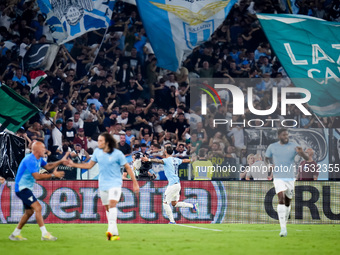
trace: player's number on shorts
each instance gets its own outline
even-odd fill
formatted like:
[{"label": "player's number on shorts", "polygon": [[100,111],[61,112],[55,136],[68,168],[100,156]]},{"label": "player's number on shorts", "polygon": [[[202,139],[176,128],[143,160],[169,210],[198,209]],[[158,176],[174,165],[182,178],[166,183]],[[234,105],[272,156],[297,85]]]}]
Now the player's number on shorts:
[{"label": "player's number on shorts", "polygon": [[176,161],[173,161],[174,169],[176,175],[178,175],[178,166],[179,166]]}]

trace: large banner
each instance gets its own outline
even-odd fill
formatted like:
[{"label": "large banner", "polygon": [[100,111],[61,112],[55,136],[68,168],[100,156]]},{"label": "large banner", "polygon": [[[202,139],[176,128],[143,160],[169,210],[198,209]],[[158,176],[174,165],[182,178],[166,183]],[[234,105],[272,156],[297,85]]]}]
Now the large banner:
[{"label": "large banner", "polygon": [[225,19],[236,0],[226,0],[222,1],[214,0],[187,1],[183,0],[137,0],[137,6],[147,34],[158,61],[157,65],[168,70],[176,71],[180,66],[182,61],[183,55],[191,53],[194,48],[209,39],[212,34],[220,25]]},{"label": "large banner", "polygon": [[[272,182],[261,181],[259,182],[223,182],[227,191],[227,213],[222,223],[240,223],[245,224],[254,223],[259,224],[269,223],[274,224],[278,223],[277,206],[277,196]],[[295,182],[295,193],[291,204],[292,206],[289,223],[298,224],[329,224],[340,223],[340,202],[339,198],[340,190],[340,182],[333,182],[320,181],[316,182]]]},{"label": "large banner", "polygon": [[339,23],[327,21],[312,17],[301,15],[294,15],[282,14],[278,15],[264,14],[258,14],[257,16],[270,43],[282,65],[293,82],[295,86],[307,89],[311,94],[311,98],[308,104],[315,113],[321,116],[340,116],[340,71],[339,73],[340,59],[339,57],[340,43]]},{"label": "large banner", "polygon": [[[41,181],[34,185],[34,194],[38,199],[42,206],[42,214],[46,223],[107,223],[105,211],[99,199],[98,185],[97,181]],[[139,181],[140,189],[138,196],[132,192],[132,181],[124,181],[121,199],[117,206],[118,210],[118,223],[169,223],[163,207],[163,196],[168,182],[164,181],[147,182],[143,181]],[[197,182],[181,181],[182,188],[180,200],[190,203],[198,202],[200,205],[200,214],[193,213],[191,209],[187,208],[177,208],[173,218],[179,223],[221,223],[225,216],[226,208],[226,191],[222,182]],[[4,185],[0,186],[0,223],[17,223],[20,219],[23,213],[23,206],[21,201],[15,194],[15,182],[8,182]],[[35,218],[33,216],[29,222],[34,222]]]},{"label": "large banner", "polygon": [[[187,208],[176,208],[174,216],[177,223],[278,223],[276,210],[277,200],[272,182],[244,182],[194,181],[181,181],[182,188],[180,200],[190,203],[198,202],[200,210],[199,216]],[[34,186],[34,193],[42,206],[42,213],[46,223],[107,223],[104,209],[98,196],[97,181],[42,181]],[[296,182],[295,189],[295,195],[292,201],[292,208],[290,218],[290,223],[305,224],[329,224],[340,223],[340,202],[339,198],[340,188],[340,183],[334,182]],[[121,200],[118,204],[118,223],[158,223],[167,224],[168,220],[162,206],[162,197],[167,185],[166,181],[158,181],[150,182],[140,181],[140,192],[138,196],[132,192],[132,182],[124,181]],[[14,190],[14,182],[8,182],[0,187],[0,223],[18,223],[23,213],[23,206],[21,202],[16,196]],[[29,222],[34,222],[34,216]]]},{"label": "large banner", "polygon": [[49,26],[53,37],[58,44],[62,44],[78,37],[85,33],[102,28],[109,27],[115,0],[76,0],[72,1],[64,0],[38,0],[38,4],[42,14],[46,16],[46,22]]}]

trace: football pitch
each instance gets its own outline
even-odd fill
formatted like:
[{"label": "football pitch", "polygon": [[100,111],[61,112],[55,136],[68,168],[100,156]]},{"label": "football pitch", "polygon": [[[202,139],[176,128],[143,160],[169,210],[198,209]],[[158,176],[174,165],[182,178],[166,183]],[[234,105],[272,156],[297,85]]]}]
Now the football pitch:
[{"label": "football pitch", "polygon": [[253,255],[260,254],[290,254],[339,254],[340,246],[340,225],[288,225],[288,237],[279,237],[279,225],[245,224],[188,224],[184,225],[152,224],[118,224],[121,240],[117,241],[107,241],[105,237],[106,224],[46,224],[48,230],[59,239],[55,242],[40,241],[41,232],[36,224],[27,224],[22,231],[22,236],[29,239],[25,241],[17,242],[10,241],[8,237],[17,225],[11,224],[9,225],[0,225],[0,248],[1,254],[18,255],[31,254],[35,255],[46,254],[60,254],[64,255],[83,254],[101,255],[106,254],[120,254],[129,255],[146,254],[150,255],[155,254],[163,255],[170,254],[202,254],[206,255],[217,254],[249,254]]}]

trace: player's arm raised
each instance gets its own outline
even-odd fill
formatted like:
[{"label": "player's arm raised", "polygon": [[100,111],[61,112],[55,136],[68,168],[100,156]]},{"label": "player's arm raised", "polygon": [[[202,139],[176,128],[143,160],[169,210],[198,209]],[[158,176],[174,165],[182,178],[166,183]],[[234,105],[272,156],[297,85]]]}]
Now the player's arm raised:
[{"label": "player's arm raised", "polygon": [[86,169],[90,169],[97,163],[94,161],[90,160],[89,162],[85,163],[75,163],[71,160],[68,160],[67,164],[66,165],[70,167],[79,168]]},{"label": "player's arm raised", "polygon": [[191,163],[191,160],[189,159],[182,159],[182,163]]},{"label": "player's arm raised", "polygon": [[45,165],[43,168],[47,170],[51,170],[55,168],[61,164],[65,164],[69,161],[67,159],[70,153],[71,152],[67,152],[61,160],[53,162],[51,162]]},{"label": "player's arm raised", "polygon": [[144,162],[149,161],[155,163],[164,164],[164,161],[161,159],[152,159],[145,157],[143,157],[142,160]]},{"label": "player's arm raised", "polygon": [[302,148],[303,147],[298,146],[297,148],[296,146],[296,151],[298,154],[300,156],[306,160],[310,159],[309,158],[307,154],[305,154]]},{"label": "player's arm raised", "polygon": [[133,182],[133,191],[136,193],[140,192],[139,191],[139,186],[134,174],[134,173],[131,168],[129,164],[127,162],[124,166],[127,171],[127,172],[131,178],[131,179]]}]

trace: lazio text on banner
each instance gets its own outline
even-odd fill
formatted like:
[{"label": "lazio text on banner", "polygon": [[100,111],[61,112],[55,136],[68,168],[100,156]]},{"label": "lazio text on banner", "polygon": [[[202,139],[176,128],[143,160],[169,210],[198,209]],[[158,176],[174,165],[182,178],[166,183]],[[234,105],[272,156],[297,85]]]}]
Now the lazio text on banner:
[{"label": "lazio text on banner", "polygon": [[115,1],[113,0],[76,0],[72,1],[66,0],[38,0],[38,4],[42,13],[46,16],[46,21],[50,28],[53,37],[58,44],[62,44],[78,37],[85,33],[102,28],[109,27],[110,22]]},{"label": "lazio text on banner", "polygon": [[149,39],[158,61],[158,66],[169,70],[176,71],[180,65],[184,54],[189,54],[195,47],[208,40],[211,35],[225,19],[236,0],[227,0],[223,1],[211,0],[192,1],[178,0],[137,0],[137,6]]},{"label": "lazio text on banner", "polygon": [[19,95],[10,88],[5,85],[0,85],[0,100],[3,107],[0,108],[0,123],[2,124],[1,129],[7,128],[9,131],[16,132],[20,127],[24,125],[26,121],[30,119],[33,115],[40,111],[39,109],[24,98]]},{"label": "lazio text on banner", "polygon": [[272,47],[279,59],[282,65],[292,80],[295,86],[307,89],[311,92],[311,99],[308,103],[310,107],[317,115],[324,116],[340,116],[340,27],[340,23],[330,22],[324,20],[302,15],[291,15],[257,14],[258,17]]}]

